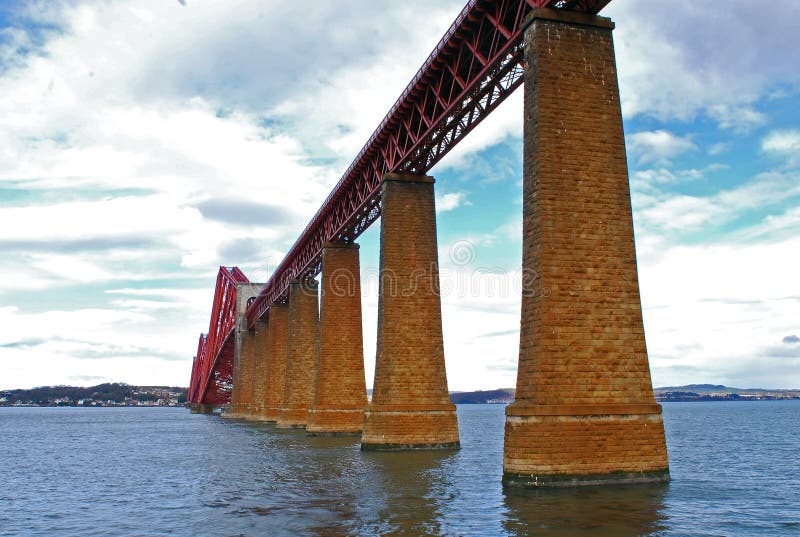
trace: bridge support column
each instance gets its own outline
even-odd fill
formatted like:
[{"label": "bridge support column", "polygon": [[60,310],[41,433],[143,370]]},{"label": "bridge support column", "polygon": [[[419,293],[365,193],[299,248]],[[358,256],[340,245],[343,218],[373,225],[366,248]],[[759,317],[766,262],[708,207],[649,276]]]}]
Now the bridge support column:
[{"label": "bridge support column", "polygon": [[255,326],[254,350],[253,401],[251,411],[251,418],[257,420],[263,420],[266,406],[266,386],[269,357],[268,340],[269,324],[267,320],[257,320]]},{"label": "bridge support column", "polygon": [[308,411],[314,400],[316,373],[319,349],[319,321],[318,286],[315,279],[291,282],[289,296],[289,322],[284,403],[278,415],[277,427],[306,427]]},{"label": "bridge support column", "polygon": [[222,416],[233,418],[243,418],[248,416],[251,412],[253,389],[253,367],[254,361],[253,357],[255,333],[247,329],[246,311],[248,299],[259,294],[265,284],[259,283],[238,283],[236,287],[236,323],[234,331],[234,351],[232,373],[233,386],[231,396],[231,404],[229,412],[225,412]]},{"label": "bridge support column", "polygon": [[360,434],[363,428],[365,407],[367,403],[364,366],[360,282],[359,245],[351,243],[328,243],[323,247],[320,328],[320,354],[314,403],[308,414],[307,433],[312,434]]},{"label": "bridge support column", "polygon": [[241,388],[240,395],[240,406],[239,417],[249,419],[253,412],[253,389],[255,366],[255,331],[245,329],[238,334],[241,339],[240,352],[241,350],[241,366],[239,371]]},{"label": "bridge support column", "polygon": [[383,179],[381,198],[380,270],[376,366],[372,400],[367,408],[361,449],[411,449],[456,448],[460,445],[455,407],[449,400],[444,359],[434,197],[434,178],[426,176],[387,174]]},{"label": "bridge support column", "polygon": [[232,368],[232,378],[231,401],[227,411],[223,413],[223,417],[236,418],[241,412],[241,389],[237,387],[237,382],[241,377],[241,359],[237,357],[240,356],[240,339],[237,332],[235,334],[233,363]]},{"label": "bridge support column", "polygon": [[273,303],[269,309],[269,329],[267,335],[268,358],[265,386],[265,400],[262,420],[270,422],[277,422],[280,410],[284,405],[284,395],[286,380],[286,365],[288,334],[288,324],[289,308],[287,304]]},{"label": "bridge support column", "polygon": [[563,486],[669,480],[661,407],[654,400],[645,342],[638,284],[627,167],[612,36],[613,22],[604,18],[537,8],[526,31],[523,191],[523,282],[520,348],[516,402],[507,407],[504,452],[504,483],[525,486]]}]

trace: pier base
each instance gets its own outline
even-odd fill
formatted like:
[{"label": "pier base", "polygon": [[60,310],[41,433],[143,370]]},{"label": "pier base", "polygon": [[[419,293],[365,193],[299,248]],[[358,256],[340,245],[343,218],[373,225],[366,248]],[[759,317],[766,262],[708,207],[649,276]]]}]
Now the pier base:
[{"label": "pier base", "polygon": [[206,414],[211,414],[220,413],[223,409],[225,405],[201,404],[191,404],[190,409],[191,413]]}]

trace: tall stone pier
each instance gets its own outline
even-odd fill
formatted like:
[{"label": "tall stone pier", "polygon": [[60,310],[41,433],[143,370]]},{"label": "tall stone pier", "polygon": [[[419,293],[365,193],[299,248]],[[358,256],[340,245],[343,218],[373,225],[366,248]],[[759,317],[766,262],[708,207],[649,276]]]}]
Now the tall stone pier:
[{"label": "tall stone pier", "polygon": [[250,298],[258,295],[263,287],[264,283],[237,283],[236,288],[236,321],[234,333],[233,384],[230,412],[222,415],[226,417],[244,418],[252,415],[253,395],[253,387],[255,368],[255,331],[248,330],[246,315],[247,302]]},{"label": "tall stone pier", "polygon": [[269,328],[269,324],[268,320],[257,320],[255,326],[253,347],[254,359],[253,372],[252,403],[250,417],[251,419],[263,421],[266,407],[266,388],[269,357],[268,338]]},{"label": "tall stone pier", "polygon": [[264,410],[260,419],[270,422],[277,422],[280,410],[284,405],[284,398],[286,379],[286,365],[288,338],[289,305],[281,303],[273,303],[269,309],[269,329],[267,335],[267,351],[268,357],[265,383]]},{"label": "tall stone pier", "polygon": [[278,415],[277,427],[306,427],[308,411],[314,400],[316,376],[319,350],[319,316],[318,285],[315,280],[294,281],[290,284],[289,301],[288,335],[285,388],[283,403]]},{"label": "tall stone pier", "polygon": [[367,408],[361,449],[412,449],[455,448],[460,445],[455,407],[449,400],[444,358],[434,198],[434,178],[426,176],[387,174],[383,179],[381,194],[380,270],[376,366],[372,400]]},{"label": "tall stone pier", "polygon": [[323,247],[320,319],[320,352],[314,403],[308,414],[307,433],[312,434],[360,434],[363,428],[365,409],[367,403],[363,349],[359,246],[353,243],[328,243]]},{"label": "tall stone pier", "polygon": [[606,18],[536,8],[525,34],[523,209],[523,288],[519,362],[516,402],[507,407],[504,452],[504,483],[528,486],[552,486],[659,481],[670,479],[660,405],[654,400],[644,336],[633,233],[629,186],[612,35],[613,23]]}]

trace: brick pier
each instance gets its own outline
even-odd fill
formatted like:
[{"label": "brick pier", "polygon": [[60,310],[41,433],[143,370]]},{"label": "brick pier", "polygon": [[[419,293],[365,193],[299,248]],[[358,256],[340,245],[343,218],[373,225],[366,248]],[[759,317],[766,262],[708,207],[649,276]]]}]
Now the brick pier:
[{"label": "brick pier", "polygon": [[363,428],[365,408],[367,404],[363,349],[359,248],[355,243],[327,243],[322,250],[322,275],[320,325],[320,354],[314,403],[308,414],[307,433],[312,434],[360,434]]},{"label": "brick pier", "polygon": [[262,420],[270,422],[277,422],[280,410],[284,405],[284,396],[286,380],[286,363],[288,339],[288,324],[289,308],[287,304],[275,303],[269,309],[269,326],[267,346],[269,359],[267,363],[267,369],[265,383],[265,389],[264,410],[262,414]]},{"label": "brick pier", "polygon": [[558,486],[669,480],[661,407],[654,400],[645,343],[638,283],[626,158],[610,19],[537,8],[525,33],[525,95],[523,189],[523,289],[519,362],[516,402],[507,408],[504,453],[504,483],[525,486]]},{"label": "brick pier", "polygon": [[247,329],[247,322],[245,314],[247,303],[250,298],[258,295],[264,284],[260,283],[238,283],[236,287],[236,323],[234,333],[233,384],[230,412],[224,413],[223,417],[238,418],[244,418],[250,416],[252,412],[253,396],[254,358],[255,332]]},{"label": "brick pier", "polygon": [[444,360],[434,197],[434,178],[426,176],[387,174],[383,179],[381,196],[380,269],[376,366],[372,400],[367,409],[361,449],[412,449],[455,448],[460,445],[455,407],[449,400]]},{"label": "brick pier", "polygon": [[319,321],[318,286],[316,280],[304,280],[290,283],[289,299],[288,334],[285,389],[283,404],[278,413],[277,427],[306,427],[308,410],[313,403],[314,398],[319,348]]},{"label": "brick pier", "polygon": [[253,350],[254,354],[254,363],[253,390],[251,418],[257,420],[263,420],[265,411],[266,387],[267,375],[269,358],[268,347],[268,339],[269,325],[268,320],[257,320],[254,331],[255,333]]}]

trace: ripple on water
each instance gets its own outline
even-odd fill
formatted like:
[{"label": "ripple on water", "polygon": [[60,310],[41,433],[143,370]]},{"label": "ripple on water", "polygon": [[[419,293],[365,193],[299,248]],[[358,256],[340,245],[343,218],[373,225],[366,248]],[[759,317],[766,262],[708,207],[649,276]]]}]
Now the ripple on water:
[{"label": "ripple on water", "polygon": [[484,536],[767,535],[782,536],[800,533],[800,486],[796,477],[799,402],[666,404],[664,410],[673,481],[668,485],[545,491],[504,490],[501,484],[504,407],[497,405],[459,406],[462,450],[395,453],[362,452],[356,437],[307,437],[302,430],[277,429],[271,425],[225,420],[177,409],[0,409],[0,459],[6,463],[0,488],[0,532],[1,536],[236,535],[475,535]]}]

